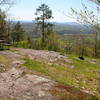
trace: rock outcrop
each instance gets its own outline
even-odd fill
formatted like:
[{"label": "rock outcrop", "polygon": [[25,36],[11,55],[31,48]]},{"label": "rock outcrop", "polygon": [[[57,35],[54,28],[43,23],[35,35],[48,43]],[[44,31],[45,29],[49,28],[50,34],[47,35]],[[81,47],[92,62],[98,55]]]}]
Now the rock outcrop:
[{"label": "rock outcrop", "polygon": [[12,68],[12,69],[6,72],[2,73],[0,73],[0,99],[5,100],[5,99],[10,98],[11,100],[15,99],[13,100],[54,100],[53,97],[49,92],[49,91],[54,85],[54,81],[49,80],[42,77],[40,77],[36,75],[25,74],[22,72],[24,71],[17,68]]},{"label": "rock outcrop", "polygon": [[66,66],[66,63],[71,63],[71,59],[70,61],[66,56],[61,55],[59,52],[49,51],[39,50],[25,49],[15,49],[17,50],[21,53],[20,54],[25,56],[34,61],[37,61],[46,63],[50,65],[55,64],[63,66]]}]

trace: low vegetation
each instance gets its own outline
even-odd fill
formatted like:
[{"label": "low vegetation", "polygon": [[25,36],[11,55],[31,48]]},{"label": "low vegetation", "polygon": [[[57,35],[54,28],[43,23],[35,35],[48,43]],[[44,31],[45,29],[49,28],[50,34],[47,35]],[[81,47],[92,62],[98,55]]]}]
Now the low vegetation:
[{"label": "low vegetation", "polygon": [[2,72],[7,71],[5,70],[9,68],[9,63],[10,65],[9,60],[9,59],[3,55],[0,55],[0,72]]},{"label": "low vegetation", "polygon": [[92,63],[92,59],[87,58],[86,61],[82,61],[77,58],[78,57],[73,56],[69,56],[69,59],[73,60],[72,61],[72,62],[70,65],[68,62],[67,66],[69,65],[70,67],[73,66],[72,68],[56,65],[48,65],[48,64],[35,61],[33,61],[27,58],[25,58],[25,62],[26,61],[24,65],[25,66],[29,69],[34,71],[38,74],[44,75],[46,76],[50,76],[48,77],[56,81],[65,85],[70,85],[80,89],[85,92],[92,94],[94,94],[98,97],[100,97],[99,90],[100,92],[99,84],[100,80],[99,75],[100,77],[100,61],[95,59],[93,59],[94,60],[96,60],[96,62],[97,63],[93,64]]}]

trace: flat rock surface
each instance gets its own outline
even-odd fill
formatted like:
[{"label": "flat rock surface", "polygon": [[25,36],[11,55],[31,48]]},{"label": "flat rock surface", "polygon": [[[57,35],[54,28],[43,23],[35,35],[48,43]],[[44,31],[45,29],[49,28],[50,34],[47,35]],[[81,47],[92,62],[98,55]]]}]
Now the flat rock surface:
[{"label": "flat rock surface", "polygon": [[17,68],[12,68],[12,69],[6,72],[2,73],[0,73],[0,97],[1,99],[8,98],[8,97],[12,99],[23,100],[54,100],[52,99],[53,97],[49,92],[50,88],[53,87],[54,83],[53,81],[46,79],[42,77],[40,77],[36,75],[24,74],[23,71]]},{"label": "flat rock surface", "polygon": [[[18,66],[20,66],[25,62],[21,59],[25,56],[25,53],[19,54],[17,52],[7,51],[0,51],[0,55],[5,56],[10,62],[9,61],[10,67],[10,68],[5,71],[1,73],[0,74],[0,100],[8,100],[8,98],[10,98],[9,100],[55,100],[53,99],[54,97],[50,94],[49,90],[53,87],[55,82],[42,77],[40,77],[36,75],[30,74],[26,74],[24,73],[24,69]],[[1,65],[3,65],[2,63]]]},{"label": "flat rock surface", "polygon": [[39,50],[25,49],[15,49],[17,50],[21,53],[20,54],[28,56],[32,59],[35,60],[46,60],[50,62],[54,62],[58,60],[65,61],[65,62],[69,61],[67,57],[62,55],[58,52],[50,51],[43,50]]}]

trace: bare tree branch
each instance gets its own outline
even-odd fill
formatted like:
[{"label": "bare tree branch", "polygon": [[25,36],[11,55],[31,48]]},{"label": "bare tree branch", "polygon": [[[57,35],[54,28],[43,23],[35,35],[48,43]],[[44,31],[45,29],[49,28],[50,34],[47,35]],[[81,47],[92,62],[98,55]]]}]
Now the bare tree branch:
[{"label": "bare tree branch", "polygon": [[10,5],[14,4],[14,0],[0,0],[0,6],[5,5]]},{"label": "bare tree branch", "polygon": [[99,5],[100,5],[100,0],[89,0],[91,1]]}]

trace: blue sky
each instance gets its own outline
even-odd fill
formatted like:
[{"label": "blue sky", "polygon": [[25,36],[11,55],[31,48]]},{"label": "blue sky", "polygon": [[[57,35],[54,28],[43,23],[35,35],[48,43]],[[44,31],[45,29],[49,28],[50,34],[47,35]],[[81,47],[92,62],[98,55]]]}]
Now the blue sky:
[{"label": "blue sky", "polygon": [[30,21],[35,19],[35,15],[34,14],[36,10],[37,7],[44,2],[52,9],[53,13],[53,17],[54,17],[53,21],[60,22],[72,22],[76,20],[70,18],[64,15],[67,14],[69,12],[71,7],[74,8],[79,9],[77,10],[81,9],[82,6],[81,3],[87,4],[85,5],[92,7],[95,5],[93,3],[88,0],[17,0],[15,5],[12,6],[8,12],[9,16],[13,18],[11,19],[20,20],[28,20],[26,21],[30,20]]}]

